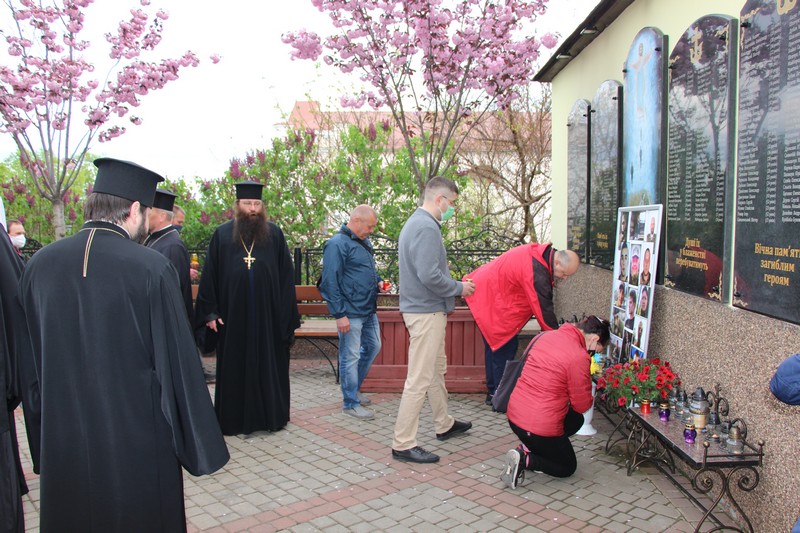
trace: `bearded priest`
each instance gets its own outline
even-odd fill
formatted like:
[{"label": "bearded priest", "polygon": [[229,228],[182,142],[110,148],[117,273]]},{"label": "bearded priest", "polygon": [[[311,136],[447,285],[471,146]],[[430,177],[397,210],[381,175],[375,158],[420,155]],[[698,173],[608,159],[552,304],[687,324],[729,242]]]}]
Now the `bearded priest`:
[{"label": "bearded priest", "polygon": [[212,235],[203,269],[195,307],[195,330],[205,353],[216,347],[217,363],[217,377],[215,391],[215,410],[224,435],[247,435],[257,431],[278,431],[288,423],[290,399],[289,376],[289,351],[294,339],[294,331],[300,324],[295,291],[293,262],[284,234],[276,224],[268,221],[262,197],[262,183],[247,181],[236,184],[235,219],[219,226]]}]

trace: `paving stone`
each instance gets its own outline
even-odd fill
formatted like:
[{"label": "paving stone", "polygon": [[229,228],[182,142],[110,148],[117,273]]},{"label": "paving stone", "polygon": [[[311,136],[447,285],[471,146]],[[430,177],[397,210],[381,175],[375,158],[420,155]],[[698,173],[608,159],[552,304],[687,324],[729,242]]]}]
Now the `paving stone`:
[{"label": "paving stone", "polygon": [[[582,531],[690,531],[702,514],[655,469],[641,468],[628,477],[621,453],[605,454],[605,443],[612,426],[602,417],[597,417],[598,436],[574,438],[578,464],[577,474],[566,480],[527,471],[527,480],[515,491],[505,489],[500,479],[505,452],[519,443],[502,416],[483,406],[483,395],[451,394],[451,413],[458,418],[473,421],[473,431],[444,443],[435,440],[430,412],[423,412],[419,429],[420,444],[442,455],[443,461],[434,465],[417,465],[392,461],[389,450],[400,393],[372,394],[377,420],[368,423],[341,415],[341,393],[325,360],[291,359],[292,421],[284,430],[275,433],[261,432],[242,437],[225,437],[232,459],[218,474],[198,477],[184,476],[186,512],[189,531],[272,531],[279,526],[293,532],[436,532]],[[28,481],[31,492],[22,499],[28,533],[39,530],[39,479],[33,476]],[[31,465],[21,410],[15,412],[21,437],[21,457],[27,473]]]}]

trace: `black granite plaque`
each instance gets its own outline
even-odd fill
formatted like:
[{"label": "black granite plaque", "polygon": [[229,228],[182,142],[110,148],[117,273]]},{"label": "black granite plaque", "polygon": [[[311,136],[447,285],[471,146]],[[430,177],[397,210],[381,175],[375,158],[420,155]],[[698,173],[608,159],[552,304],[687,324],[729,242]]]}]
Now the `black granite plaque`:
[{"label": "black granite plaque", "polygon": [[623,163],[622,168],[621,199],[623,207],[659,203],[664,203],[666,136],[665,130],[667,53],[665,52],[668,38],[657,28],[644,28],[635,37],[628,54],[624,70],[624,100]]},{"label": "black granite plaque", "polygon": [[735,254],[734,305],[800,324],[800,53],[800,5],[797,1],[748,0],[741,13],[741,28],[738,137],[737,208]]},{"label": "black granite plaque", "polygon": [[619,204],[619,185],[621,154],[621,130],[622,86],[618,81],[606,80],[598,89],[591,104],[590,197],[589,220],[589,263],[603,268],[612,269],[614,264],[614,246],[617,211]]},{"label": "black granite plaque", "polygon": [[710,299],[721,301],[723,292],[723,267],[726,213],[732,202],[726,203],[728,184],[732,183],[732,161],[734,128],[730,127],[731,97],[733,93],[733,69],[737,39],[737,28],[731,17],[706,16],[693,23],[677,43],[670,57],[669,136],[666,285]]},{"label": "black granite plaque", "polygon": [[584,261],[587,256],[587,195],[588,173],[590,108],[588,100],[577,100],[573,106],[568,119],[568,230],[568,247],[576,252]]}]

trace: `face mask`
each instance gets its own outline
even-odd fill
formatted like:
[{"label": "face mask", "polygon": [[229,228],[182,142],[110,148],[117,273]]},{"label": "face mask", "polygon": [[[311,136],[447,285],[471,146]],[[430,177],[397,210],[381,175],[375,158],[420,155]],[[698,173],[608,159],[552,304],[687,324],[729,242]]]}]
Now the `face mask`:
[{"label": "face mask", "polygon": [[446,222],[447,221],[454,216],[455,212],[454,208],[451,204],[446,211],[442,212],[440,210],[441,214],[441,218],[442,222]]},{"label": "face mask", "polygon": [[20,249],[24,247],[26,243],[26,239],[25,235],[14,235],[16,236],[11,236],[10,239],[12,243],[15,248]]},{"label": "face mask", "polygon": [[174,225],[173,227],[179,232],[181,232],[183,227],[184,226],[178,225]]}]

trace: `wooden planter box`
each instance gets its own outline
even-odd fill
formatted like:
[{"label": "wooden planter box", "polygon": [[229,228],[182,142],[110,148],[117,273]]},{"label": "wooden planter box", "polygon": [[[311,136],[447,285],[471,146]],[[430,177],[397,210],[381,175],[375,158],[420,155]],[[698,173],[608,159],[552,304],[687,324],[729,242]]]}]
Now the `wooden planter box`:
[{"label": "wooden planter box", "polygon": [[[468,307],[458,307],[448,317],[446,333],[446,344],[447,362],[446,385],[449,392],[472,393],[481,393],[486,392],[483,339]],[[362,392],[402,392],[407,373],[409,337],[398,307],[386,307],[393,302],[391,297],[383,296],[379,302],[378,316],[381,332],[382,348],[375,360],[362,386]]]}]

